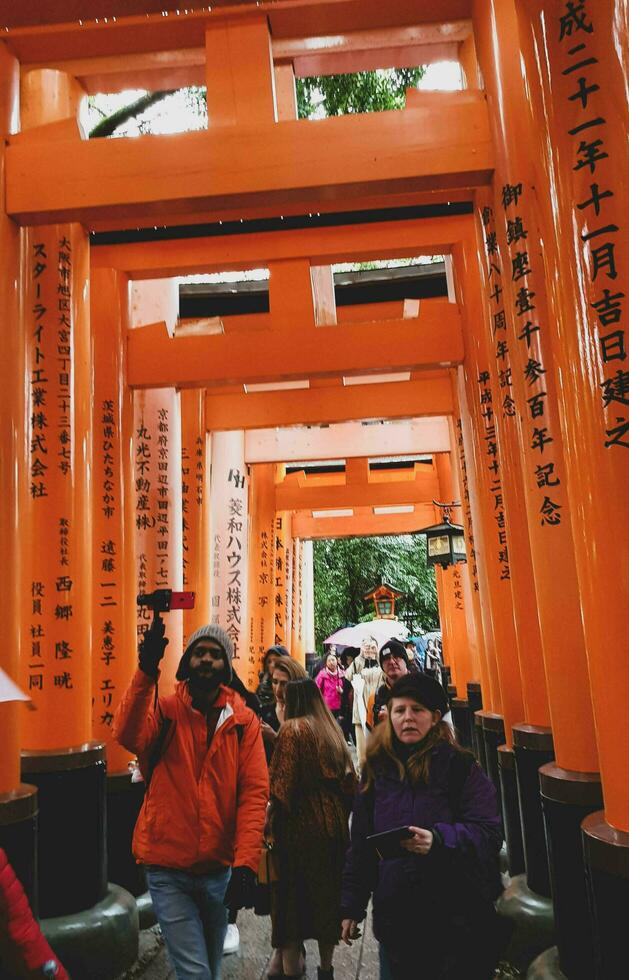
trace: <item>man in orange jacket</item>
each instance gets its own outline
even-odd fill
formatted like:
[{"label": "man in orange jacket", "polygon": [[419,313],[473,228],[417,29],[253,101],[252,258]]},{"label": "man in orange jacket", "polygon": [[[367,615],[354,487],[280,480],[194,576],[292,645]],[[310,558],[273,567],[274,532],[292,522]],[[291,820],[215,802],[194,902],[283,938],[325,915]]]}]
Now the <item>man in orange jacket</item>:
[{"label": "man in orange jacket", "polygon": [[167,644],[163,623],[158,622],[144,635],[139,654],[139,667],[114,716],[114,737],[136,756],[148,787],[133,837],[133,854],[145,867],[153,906],[179,980],[220,980],[223,944],[227,923],[227,904],[231,909],[253,906],[255,875],[259,862],[268,794],[268,776],[259,720],[236,692],[226,686],[232,675],[233,644],[227,633],[216,624],[205,625],[191,635],[178,668],[176,694],[155,700],[158,666]]}]

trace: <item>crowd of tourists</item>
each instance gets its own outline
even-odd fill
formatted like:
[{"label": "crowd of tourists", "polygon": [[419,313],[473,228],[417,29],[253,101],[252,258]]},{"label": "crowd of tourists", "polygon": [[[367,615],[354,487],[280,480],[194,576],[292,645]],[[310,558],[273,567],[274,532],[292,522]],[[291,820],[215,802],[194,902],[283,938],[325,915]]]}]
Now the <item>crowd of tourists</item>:
[{"label": "crowd of tourists", "polygon": [[154,908],[178,980],[219,980],[228,927],[237,936],[236,914],[242,907],[271,915],[273,951],[267,977],[283,980],[305,976],[305,939],[318,941],[318,980],[332,980],[334,947],[355,942],[371,902],[374,933],[380,944],[380,980],[489,980],[496,962],[494,904],[500,885],[497,860],[503,837],[495,790],[470,752],[460,747],[450,726],[447,693],[410,647],[392,638],[380,647],[371,636],[358,649],[330,650],[313,669],[314,678],[280,645],[266,653],[257,692],[247,692],[234,672],[232,639],[216,624],[206,625],[190,636],[178,669],[176,693],[164,697],[157,694],[159,663],[168,641],[160,624],[143,634],[138,668],[115,716],[115,738],[136,756],[147,787],[132,843],[136,860],[144,866]]}]

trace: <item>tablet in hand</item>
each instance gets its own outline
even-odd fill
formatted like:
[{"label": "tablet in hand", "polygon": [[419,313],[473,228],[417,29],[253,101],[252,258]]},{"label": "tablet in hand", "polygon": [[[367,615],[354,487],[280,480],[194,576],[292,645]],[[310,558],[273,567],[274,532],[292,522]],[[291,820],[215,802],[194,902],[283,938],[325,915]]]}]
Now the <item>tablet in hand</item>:
[{"label": "tablet in hand", "polygon": [[367,840],[371,842],[382,860],[395,858],[403,856],[406,852],[400,846],[400,841],[410,839],[413,835],[408,826],[398,828],[388,831],[367,836]]}]

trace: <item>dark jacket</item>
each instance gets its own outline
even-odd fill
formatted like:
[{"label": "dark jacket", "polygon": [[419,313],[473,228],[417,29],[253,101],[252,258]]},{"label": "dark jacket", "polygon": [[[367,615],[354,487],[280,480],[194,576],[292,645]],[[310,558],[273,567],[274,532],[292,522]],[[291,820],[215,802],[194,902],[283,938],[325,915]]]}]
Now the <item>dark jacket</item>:
[{"label": "dark jacket", "polygon": [[[433,748],[428,785],[412,786],[400,777],[392,765],[381,770],[370,793],[358,792],[353,811],[351,838],[343,875],[342,900],[343,917],[362,921],[372,893],[375,936],[410,969],[410,964],[433,968],[435,977],[457,976],[440,970],[445,969],[443,957],[451,952],[457,929],[461,940],[456,955],[471,957],[475,953],[461,936],[465,933],[471,943],[483,942],[477,922],[472,927],[467,911],[469,904],[488,915],[493,912],[491,886],[503,837],[494,786],[475,762],[469,762],[460,778],[462,755],[445,741]],[[432,830],[436,838],[426,857],[400,852],[400,857],[380,862],[368,835],[411,825]],[[485,976],[469,969],[465,977]]]}]

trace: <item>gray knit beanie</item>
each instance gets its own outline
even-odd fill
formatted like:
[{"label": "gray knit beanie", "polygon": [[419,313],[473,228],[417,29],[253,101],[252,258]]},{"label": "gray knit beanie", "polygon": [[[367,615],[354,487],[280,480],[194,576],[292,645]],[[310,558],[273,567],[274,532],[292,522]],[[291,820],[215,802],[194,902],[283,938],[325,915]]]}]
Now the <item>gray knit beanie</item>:
[{"label": "gray knit beanie", "polygon": [[234,655],[233,643],[231,637],[218,624],[210,623],[199,628],[190,636],[177,670],[176,676],[177,680],[187,680],[189,676],[189,664],[190,656],[195,645],[201,640],[205,638],[211,639],[221,647],[224,654],[226,673],[226,685],[232,681],[232,659]]}]

